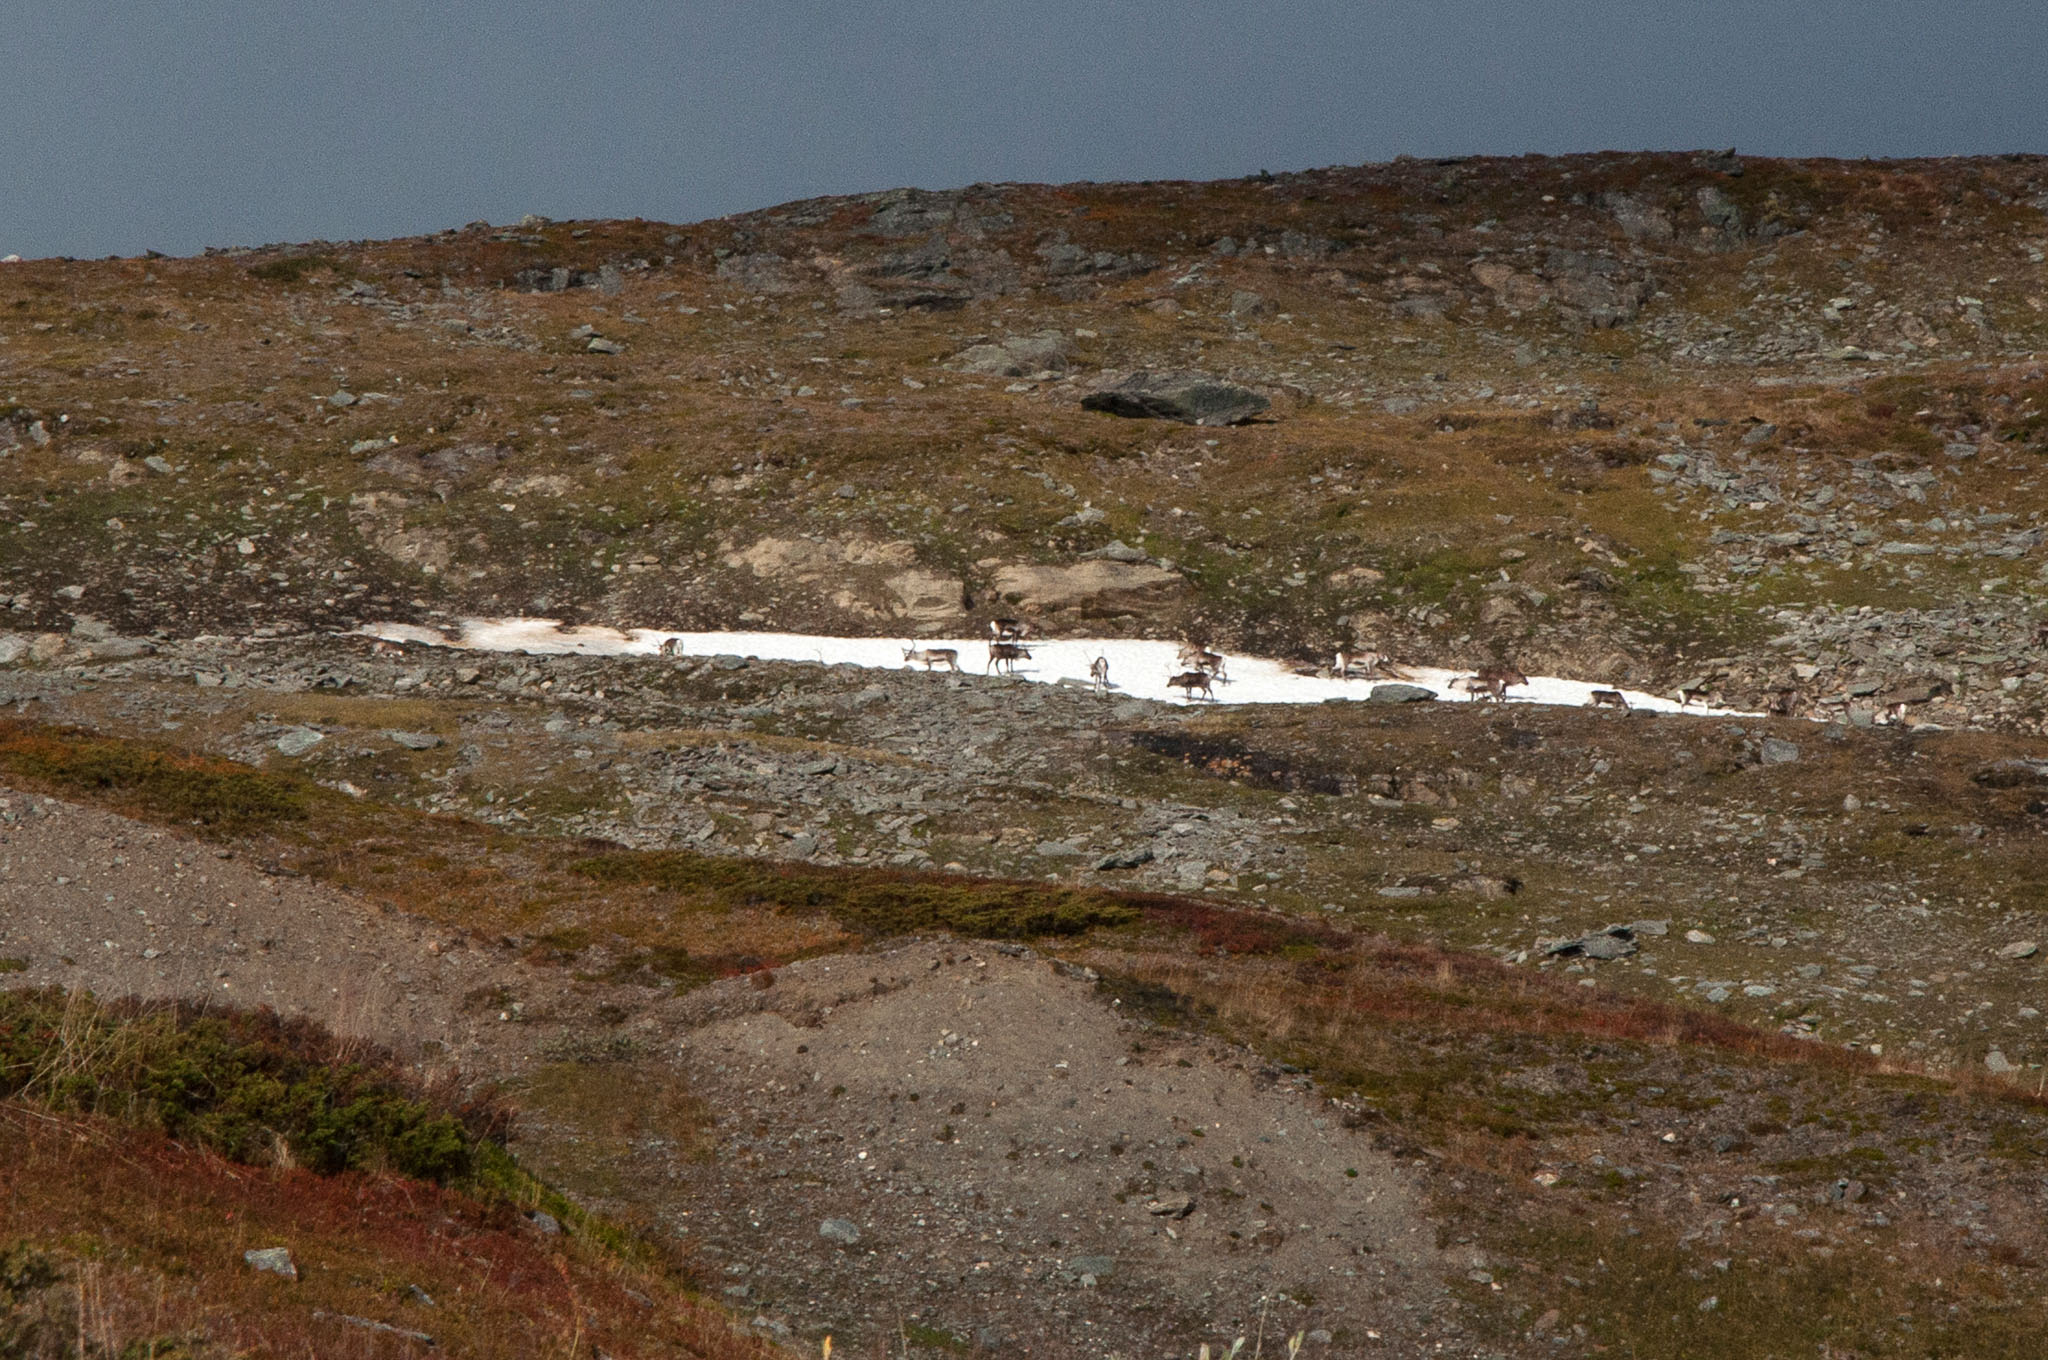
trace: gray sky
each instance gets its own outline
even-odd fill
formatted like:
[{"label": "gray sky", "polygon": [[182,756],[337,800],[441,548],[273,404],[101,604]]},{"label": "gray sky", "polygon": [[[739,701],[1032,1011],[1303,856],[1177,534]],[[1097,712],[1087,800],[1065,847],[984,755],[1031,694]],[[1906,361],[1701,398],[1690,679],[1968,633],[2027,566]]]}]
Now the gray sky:
[{"label": "gray sky", "polygon": [[1754,154],[1859,156],[2048,151],[2048,28],[2038,0],[1660,0],[1444,0],[1263,4],[1183,0],[867,0],[666,0],[440,0],[296,4],[265,0],[0,0],[0,253],[92,255],[419,233],[484,218],[638,216],[683,222],[817,194],[1001,180],[1207,178],[1419,155],[1737,146]]}]

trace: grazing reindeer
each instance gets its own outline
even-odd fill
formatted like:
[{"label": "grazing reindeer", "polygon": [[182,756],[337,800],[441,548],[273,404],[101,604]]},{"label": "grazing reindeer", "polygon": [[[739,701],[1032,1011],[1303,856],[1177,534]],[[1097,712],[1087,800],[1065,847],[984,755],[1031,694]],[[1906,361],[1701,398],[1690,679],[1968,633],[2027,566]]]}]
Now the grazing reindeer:
[{"label": "grazing reindeer", "polygon": [[1167,682],[1168,689],[1182,689],[1185,698],[1192,699],[1198,691],[1205,698],[1213,700],[1212,677],[1208,672],[1201,670],[1191,670],[1170,677]]},{"label": "grazing reindeer", "polygon": [[1090,679],[1098,693],[1106,693],[1109,687],[1109,665],[1105,656],[1098,656],[1090,665]]},{"label": "grazing reindeer", "polygon": [[1895,701],[1882,706],[1873,717],[1873,722],[1877,724],[1896,725],[1905,725],[1909,705],[1904,701]]},{"label": "grazing reindeer", "polygon": [[1507,689],[1513,686],[1529,684],[1527,677],[1513,666],[1502,665],[1481,668],[1475,675],[1453,683],[1471,693],[1476,700],[1483,694],[1498,702],[1505,702]]},{"label": "grazing reindeer", "polygon": [[916,650],[904,649],[904,660],[906,664],[922,663],[928,672],[938,665],[945,664],[953,673],[960,673],[957,649],[947,648]]},{"label": "grazing reindeer", "polygon": [[1630,706],[1621,691],[1610,689],[1593,689],[1589,696],[1589,706],[1597,708],[1608,707],[1628,711]]},{"label": "grazing reindeer", "polygon": [[1781,688],[1774,692],[1764,705],[1764,713],[1773,716],[1789,717],[1794,715],[1797,691],[1790,688]]},{"label": "grazing reindeer", "polygon": [[658,655],[665,657],[674,657],[682,654],[682,640],[678,637],[664,638],[657,649]]},{"label": "grazing reindeer", "polygon": [[1498,701],[1504,701],[1505,696],[1504,687],[1484,679],[1477,675],[1453,678],[1449,683],[1448,688],[1465,691],[1476,701],[1485,697]]},{"label": "grazing reindeer", "polygon": [[990,621],[990,634],[993,642],[1020,642],[1029,637],[1031,630],[1028,622],[1011,618],[998,618]]},{"label": "grazing reindeer", "polygon": [[1031,660],[1031,652],[1019,642],[992,641],[989,646],[989,658],[985,671],[985,675],[999,668],[1006,674],[1015,675],[1017,660]]}]

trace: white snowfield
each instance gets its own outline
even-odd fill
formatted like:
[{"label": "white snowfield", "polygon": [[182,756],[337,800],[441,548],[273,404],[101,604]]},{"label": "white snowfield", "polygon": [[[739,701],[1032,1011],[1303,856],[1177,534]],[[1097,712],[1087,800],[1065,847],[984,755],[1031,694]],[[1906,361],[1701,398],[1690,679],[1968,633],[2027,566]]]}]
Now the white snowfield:
[{"label": "white snowfield", "polygon": [[[655,656],[671,640],[677,655],[703,657],[718,655],[891,669],[924,669],[922,663],[906,660],[905,652],[954,649],[962,672],[982,675],[989,667],[988,638],[917,640],[742,632],[677,632],[643,628],[624,631],[594,626],[567,627],[545,618],[467,619],[453,635],[411,624],[369,624],[358,632],[379,640],[491,652],[544,655]],[[1188,670],[1176,659],[1181,644],[1156,639],[1029,639],[1030,658],[1016,664],[1019,680],[1089,687],[1091,665],[1098,657],[1107,660],[1110,692],[1118,696],[1198,704],[1211,702],[1168,687],[1167,680]],[[1367,698],[1376,684],[1390,683],[1395,678],[1325,678],[1276,660],[1226,654],[1225,675],[1213,683],[1214,703],[1310,704]],[[1611,685],[1532,675],[1528,684],[1511,689],[1507,701],[1586,707],[1594,691]],[[1399,682],[1423,686],[1442,701],[1471,702],[1472,696],[1451,682],[1472,672],[1417,665],[1403,667]],[[1685,708],[1671,698],[1622,689],[1630,709],[1701,716],[1737,716],[1739,711],[1698,705]]]}]

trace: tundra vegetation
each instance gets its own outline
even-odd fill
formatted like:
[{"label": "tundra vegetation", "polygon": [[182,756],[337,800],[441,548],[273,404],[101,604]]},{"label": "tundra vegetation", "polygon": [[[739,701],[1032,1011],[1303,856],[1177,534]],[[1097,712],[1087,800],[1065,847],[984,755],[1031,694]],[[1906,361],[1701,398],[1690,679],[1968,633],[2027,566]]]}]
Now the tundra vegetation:
[{"label": "tundra vegetation", "polygon": [[[301,1353],[723,1355],[816,1352],[1179,1354],[1299,1344],[1301,1354],[1846,1356],[2035,1355],[2045,1199],[2040,841],[2048,820],[2048,547],[2048,161],[2026,157],[1837,164],[1701,153],[1401,162],[1206,184],[995,185],[814,200],[717,221],[479,224],[415,239],[0,265],[0,972],[0,1275],[0,1351],[39,1356]],[[1405,663],[1455,667],[1493,702],[1260,709],[1028,684],[1039,638],[1139,635],[1187,641],[1186,698],[1225,692],[1233,654],[1398,687]],[[490,656],[360,638],[359,626],[486,616],[899,638],[908,666],[889,672],[706,656]],[[977,967],[1048,970],[1043,1036],[1099,1025],[1125,1060],[1086,1072],[1018,1063],[942,1104],[933,1072],[967,1052]],[[1276,1209],[1280,1138],[1350,1150],[1354,1179],[1412,1199],[1413,1248]],[[1168,1087],[1249,1082],[1282,1131],[1207,1127]],[[1072,1093],[1006,1148],[976,1141],[1025,1090]],[[1583,710],[1529,704],[1526,674],[1610,684]],[[1149,1126],[1095,1129],[1088,1107],[1157,1086]],[[1064,1167],[1080,1199],[1003,1199],[1041,1163]],[[384,1007],[334,1003],[359,951]],[[985,672],[943,653],[925,640],[986,635]],[[68,825],[125,817],[59,869]],[[1630,710],[1621,686],[1687,700],[1685,716]],[[273,894],[299,916],[221,937]],[[283,1245],[297,1278],[250,1268],[243,1252]],[[864,1185],[862,1223],[819,1204]]]}]

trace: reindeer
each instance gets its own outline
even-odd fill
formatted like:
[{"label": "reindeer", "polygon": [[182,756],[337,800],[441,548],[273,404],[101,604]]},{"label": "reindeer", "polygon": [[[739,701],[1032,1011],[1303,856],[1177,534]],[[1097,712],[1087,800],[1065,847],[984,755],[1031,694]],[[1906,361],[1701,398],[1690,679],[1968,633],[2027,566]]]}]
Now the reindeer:
[{"label": "reindeer", "polygon": [[1222,655],[1193,642],[1184,642],[1177,655],[1177,660],[1182,666],[1203,671],[1215,679],[1227,680],[1225,660]]},{"label": "reindeer", "polygon": [[1689,707],[1696,699],[1704,705],[1711,702],[1713,679],[1709,676],[1700,676],[1682,684],[1677,690],[1676,695],[1682,708]]},{"label": "reindeer", "polygon": [[1797,691],[1791,688],[1780,688],[1773,693],[1764,705],[1764,711],[1767,715],[1786,717],[1794,716],[1797,697]]},{"label": "reindeer", "polygon": [[1099,656],[1090,665],[1090,679],[1098,693],[1106,693],[1109,688],[1109,665],[1105,656]]},{"label": "reindeer", "polygon": [[1031,629],[1028,622],[1012,618],[997,618],[990,621],[990,639],[995,642],[1020,642],[1031,636]]},{"label": "reindeer", "polygon": [[937,665],[945,664],[953,673],[959,673],[958,654],[957,649],[945,648],[916,650],[906,648],[903,653],[905,664],[922,663],[928,673]]},{"label": "reindeer", "polygon": [[1609,707],[1627,711],[1630,707],[1622,691],[1610,689],[1595,689],[1590,692],[1588,706],[1596,708]]},{"label": "reindeer", "polygon": [[682,639],[678,637],[667,637],[659,645],[657,651],[661,657],[674,657],[682,654]]},{"label": "reindeer", "polygon": [[1478,675],[1455,677],[1448,684],[1449,688],[1466,692],[1475,701],[1485,698],[1501,701],[1505,700],[1505,687],[1485,679]]},{"label": "reindeer", "polygon": [[1019,642],[993,641],[989,645],[989,658],[985,671],[985,675],[999,668],[1006,674],[1015,675],[1017,660],[1031,660],[1031,652]]},{"label": "reindeer", "polygon": [[1407,679],[1409,673],[1389,656],[1373,650],[1354,651],[1340,650],[1336,655],[1333,669],[1337,678],[1349,680],[1355,670],[1369,680],[1379,674],[1394,679]]},{"label": "reindeer", "polygon": [[1170,676],[1166,683],[1169,689],[1183,690],[1185,698],[1192,699],[1198,691],[1203,697],[1213,700],[1212,677],[1207,671],[1197,669]]},{"label": "reindeer", "polygon": [[1476,699],[1483,694],[1498,702],[1505,702],[1507,689],[1513,686],[1529,684],[1527,677],[1512,665],[1499,665],[1482,668],[1474,675],[1452,683],[1456,686],[1464,689]]}]

